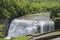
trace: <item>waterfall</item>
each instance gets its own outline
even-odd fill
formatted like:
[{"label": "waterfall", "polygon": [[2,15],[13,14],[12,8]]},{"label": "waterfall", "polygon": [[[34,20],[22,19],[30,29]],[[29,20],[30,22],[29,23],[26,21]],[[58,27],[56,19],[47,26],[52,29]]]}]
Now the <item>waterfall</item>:
[{"label": "waterfall", "polygon": [[39,33],[44,33],[54,31],[55,27],[54,29],[54,22],[49,19],[49,15],[44,14],[46,15],[42,15],[36,14],[38,15],[35,14],[33,15],[24,16],[21,18],[17,18],[13,20],[12,21],[9,28],[7,37],[6,38],[6,39],[10,39],[12,37],[16,37],[24,35],[27,35]]},{"label": "waterfall", "polygon": [[[16,37],[24,35],[28,35],[37,33],[42,33],[54,31],[54,22],[52,21],[41,21],[37,22],[39,21],[34,21],[26,20],[14,19],[11,23],[9,28],[8,35],[6,38]],[[40,32],[38,32],[38,31],[39,31]]]}]

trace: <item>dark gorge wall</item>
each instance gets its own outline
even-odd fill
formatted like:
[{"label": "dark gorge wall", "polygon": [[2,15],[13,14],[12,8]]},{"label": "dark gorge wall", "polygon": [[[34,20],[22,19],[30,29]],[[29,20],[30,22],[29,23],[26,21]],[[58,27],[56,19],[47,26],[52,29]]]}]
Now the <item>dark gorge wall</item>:
[{"label": "dark gorge wall", "polygon": [[60,18],[56,18],[55,21],[55,28],[56,30],[60,30]]},{"label": "dark gorge wall", "polygon": [[0,19],[0,23],[5,24],[6,28],[9,24],[9,20],[7,19]]}]

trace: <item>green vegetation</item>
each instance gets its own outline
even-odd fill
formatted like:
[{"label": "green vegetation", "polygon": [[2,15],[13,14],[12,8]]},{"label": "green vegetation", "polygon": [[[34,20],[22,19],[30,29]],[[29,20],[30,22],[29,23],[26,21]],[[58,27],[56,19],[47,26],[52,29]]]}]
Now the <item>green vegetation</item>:
[{"label": "green vegetation", "polygon": [[18,37],[11,40],[27,40],[29,38],[25,36],[20,36],[22,37]]},{"label": "green vegetation", "polygon": [[26,40],[30,37],[22,36],[21,37],[11,38],[13,39],[8,39],[0,38],[0,40]]},{"label": "green vegetation", "polygon": [[[60,16],[60,2],[59,4],[60,1],[58,0],[0,0],[0,15],[1,13],[0,18],[13,18],[18,17],[23,15],[37,13],[46,12],[50,12],[52,16],[56,17],[59,16]],[[58,16],[58,14],[59,14],[59,15]]]},{"label": "green vegetation", "polygon": [[0,30],[2,30],[2,28],[6,25],[1,23],[0,23]]},{"label": "green vegetation", "polygon": [[4,36],[5,34],[3,31],[3,30],[5,26],[4,24],[0,23],[0,37]]}]

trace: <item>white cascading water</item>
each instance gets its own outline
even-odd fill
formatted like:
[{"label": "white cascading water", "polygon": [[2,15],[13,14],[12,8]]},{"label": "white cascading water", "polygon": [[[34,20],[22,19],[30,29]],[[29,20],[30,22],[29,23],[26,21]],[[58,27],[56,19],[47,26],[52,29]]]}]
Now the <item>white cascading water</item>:
[{"label": "white cascading water", "polygon": [[[43,21],[38,21],[40,22],[36,21],[24,20],[15,19],[11,22],[10,27],[8,32],[8,36],[6,38],[8,39],[12,37],[18,37],[19,36],[32,34],[38,33],[42,33],[54,31],[54,22],[52,21],[45,21],[47,22]],[[39,30],[38,30],[38,26],[39,28]],[[37,32],[39,31],[40,31],[41,32]]]},{"label": "white cascading water", "polygon": [[[54,22],[49,20],[49,21],[46,21],[46,20],[45,21],[39,21],[39,20],[37,20],[38,19],[41,17],[39,16],[39,18],[38,17],[36,18],[37,21],[32,21],[32,20],[17,19],[17,18],[13,20],[12,20],[11,24],[10,24],[9,31],[8,31],[8,35],[7,36],[6,39],[10,39],[11,37],[18,37],[18,36],[22,36],[23,35],[35,34],[35,33],[46,33],[46,32],[51,32],[51,31],[54,31]],[[42,18],[41,19],[44,20],[45,18],[44,19]],[[29,18],[29,19],[31,19]],[[46,16],[45,16],[46,17]],[[46,18],[47,19],[47,18]]]}]

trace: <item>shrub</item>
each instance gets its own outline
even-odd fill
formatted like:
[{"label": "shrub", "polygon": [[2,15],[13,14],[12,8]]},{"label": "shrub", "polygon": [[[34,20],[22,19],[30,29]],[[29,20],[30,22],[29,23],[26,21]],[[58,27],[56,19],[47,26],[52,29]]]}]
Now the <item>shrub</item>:
[{"label": "shrub", "polygon": [[52,1],[54,0],[0,0],[0,15],[1,13],[0,18],[13,18],[18,17],[23,15],[37,13],[46,12],[50,12],[52,16],[54,15],[56,17],[60,16],[60,15],[57,14],[60,13],[60,2],[59,4],[60,1],[59,0],[55,1],[57,0]]},{"label": "shrub", "polygon": [[5,26],[5,25],[0,23],[0,37],[5,36],[5,32],[4,34],[3,29]]}]

